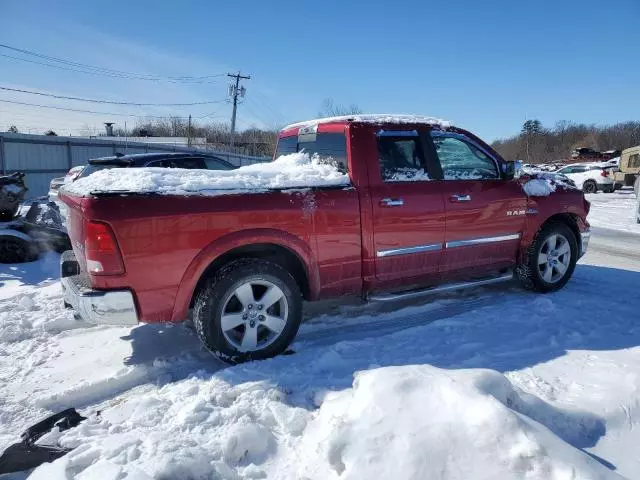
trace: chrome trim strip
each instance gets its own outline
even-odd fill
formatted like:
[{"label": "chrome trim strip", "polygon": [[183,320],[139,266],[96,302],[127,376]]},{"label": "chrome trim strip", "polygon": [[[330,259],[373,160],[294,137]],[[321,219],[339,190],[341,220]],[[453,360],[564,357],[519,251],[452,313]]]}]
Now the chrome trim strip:
[{"label": "chrome trim strip", "polygon": [[419,253],[431,251],[435,251],[442,250],[442,244],[438,244],[420,245],[418,246],[402,248],[383,250],[377,251],[376,254],[377,257],[384,257],[401,255]]},{"label": "chrome trim strip", "polygon": [[446,248],[453,248],[465,246],[475,245],[489,243],[494,243],[506,241],[517,240],[520,238],[520,234],[519,233],[515,234],[491,237],[484,237],[465,240],[454,241],[446,243]]}]

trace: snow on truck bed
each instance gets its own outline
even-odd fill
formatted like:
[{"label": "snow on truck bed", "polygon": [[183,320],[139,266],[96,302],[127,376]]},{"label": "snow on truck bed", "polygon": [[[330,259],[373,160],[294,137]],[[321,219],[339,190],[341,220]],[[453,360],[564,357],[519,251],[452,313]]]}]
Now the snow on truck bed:
[{"label": "snow on truck bed", "polygon": [[251,165],[228,171],[212,170],[198,170],[155,168],[115,168],[101,170],[64,187],[65,192],[82,196],[97,193],[157,193],[167,195],[218,195],[262,191],[277,189],[349,185],[350,181],[348,175],[339,171],[336,166],[304,153],[295,153],[282,156],[272,162]]}]

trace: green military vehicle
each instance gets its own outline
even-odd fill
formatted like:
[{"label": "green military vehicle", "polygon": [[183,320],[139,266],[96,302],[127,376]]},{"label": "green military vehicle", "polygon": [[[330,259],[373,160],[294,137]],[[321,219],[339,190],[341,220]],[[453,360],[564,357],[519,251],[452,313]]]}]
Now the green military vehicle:
[{"label": "green military vehicle", "polygon": [[619,170],[614,175],[614,180],[616,184],[620,184],[623,186],[634,186],[634,191],[637,197],[639,195],[640,185],[640,145],[623,150],[620,157]]}]

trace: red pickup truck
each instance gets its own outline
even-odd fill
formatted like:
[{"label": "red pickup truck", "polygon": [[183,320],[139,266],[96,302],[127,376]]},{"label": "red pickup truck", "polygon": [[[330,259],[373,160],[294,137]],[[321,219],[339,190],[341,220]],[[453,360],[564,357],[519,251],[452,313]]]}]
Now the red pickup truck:
[{"label": "red pickup truck", "polygon": [[138,322],[183,322],[191,311],[197,332],[207,348],[224,360],[234,362],[266,358],[283,352],[296,335],[302,316],[302,302],[356,294],[372,301],[385,301],[519,278],[525,287],[545,293],[561,288],[571,277],[578,258],[584,254],[589,239],[588,204],[580,190],[560,188],[550,195],[530,196],[525,193],[526,177],[516,178],[517,163],[504,161],[491,147],[469,132],[425,117],[357,116],[316,120],[289,126],[280,132],[275,156],[304,151],[332,163],[349,175],[350,185],[262,191],[216,196],[90,193],[84,195],[60,194],[69,209],[69,229],[73,250],[63,255],[61,276],[67,305],[74,308],[85,320],[96,323],[134,325]]}]

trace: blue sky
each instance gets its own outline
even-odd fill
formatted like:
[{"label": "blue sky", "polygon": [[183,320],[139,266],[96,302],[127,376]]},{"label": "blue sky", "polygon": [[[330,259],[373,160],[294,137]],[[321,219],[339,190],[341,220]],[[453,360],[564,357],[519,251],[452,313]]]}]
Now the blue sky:
[{"label": "blue sky", "polygon": [[[322,1],[201,1],[163,2],[153,1],[59,2],[27,1],[2,3],[1,43],[83,63],[128,71],[160,75],[205,75],[240,70],[253,76],[246,84],[246,102],[239,107],[239,126],[276,126],[316,116],[324,98],[331,98],[338,104],[357,104],[366,112],[416,113],[446,118],[490,141],[516,133],[526,118],[539,118],[547,127],[559,120],[601,124],[640,119],[640,0],[471,1]],[[0,130],[13,124],[36,133],[48,128],[75,135],[86,126],[100,128],[104,120],[132,126],[137,115],[189,115],[227,122],[232,108],[226,102],[228,80],[221,76],[216,83],[191,85],[109,78],[59,70],[0,57],[0,85],[81,97],[140,102],[170,103],[214,100],[222,103],[181,108],[95,105],[0,91],[0,99],[126,114],[130,117],[55,111],[0,102]],[[0,54],[17,54],[0,49]]]}]

